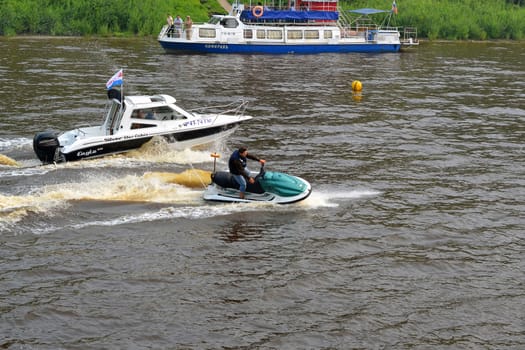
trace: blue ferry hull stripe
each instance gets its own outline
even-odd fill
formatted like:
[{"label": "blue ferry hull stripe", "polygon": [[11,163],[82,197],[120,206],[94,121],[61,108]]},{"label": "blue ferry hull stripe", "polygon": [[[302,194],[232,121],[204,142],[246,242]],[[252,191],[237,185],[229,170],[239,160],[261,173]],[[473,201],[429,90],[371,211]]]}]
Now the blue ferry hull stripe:
[{"label": "blue ferry hull stripe", "polygon": [[221,53],[244,54],[288,54],[292,53],[297,54],[328,53],[374,53],[397,52],[401,49],[401,44],[386,44],[368,43],[358,44],[354,43],[348,44],[321,44],[305,45],[301,44],[291,45],[281,44],[283,45],[267,44],[250,44],[202,43],[189,43],[159,41],[160,45],[168,52],[173,53]]}]

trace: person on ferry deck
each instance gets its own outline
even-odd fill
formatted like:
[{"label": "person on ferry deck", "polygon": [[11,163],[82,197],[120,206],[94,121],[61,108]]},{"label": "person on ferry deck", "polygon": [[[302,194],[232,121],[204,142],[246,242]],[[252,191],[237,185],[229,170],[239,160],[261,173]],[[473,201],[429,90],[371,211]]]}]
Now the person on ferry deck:
[{"label": "person on ferry deck", "polygon": [[167,30],[168,37],[169,37],[173,35],[174,29],[174,22],[173,18],[169,13],[167,18],[168,32]]},{"label": "person on ferry deck", "polygon": [[183,21],[180,16],[181,15],[177,15],[174,21],[175,32],[175,36],[177,37],[181,37],[182,29],[183,25]]},{"label": "person on ferry deck", "polygon": [[184,23],[186,34],[186,39],[189,40],[191,39],[192,33],[192,27],[193,23],[190,16],[188,15]]},{"label": "person on ferry deck", "polygon": [[247,166],[247,159],[254,160],[260,162],[262,166],[265,164],[265,160],[261,159],[254,155],[249,154],[247,148],[243,146],[241,146],[231,154],[228,165],[229,165],[229,170],[235,180],[240,186],[240,193],[239,197],[244,200],[247,183],[246,182],[247,179],[252,185],[255,181],[254,178],[250,176],[250,173],[246,166]]}]

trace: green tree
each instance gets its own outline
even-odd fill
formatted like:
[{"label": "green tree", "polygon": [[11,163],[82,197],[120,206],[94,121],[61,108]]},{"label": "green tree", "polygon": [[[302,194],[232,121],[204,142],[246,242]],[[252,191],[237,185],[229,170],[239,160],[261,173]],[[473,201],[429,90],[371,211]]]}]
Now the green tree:
[{"label": "green tree", "polygon": [[[135,35],[146,36],[157,35],[164,23],[168,14],[185,16],[191,15],[195,23],[208,21],[210,14],[225,13],[216,0],[34,0],[0,0],[0,35],[22,35],[26,34],[59,35]],[[391,25],[402,27],[409,26],[418,28],[419,36],[431,39],[459,39],[463,40],[512,39],[522,40],[525,36],[525,0],[396,0],[399,11],[393,18]],[[343,10],[370,7],[389,10],[392,4],[392,0],[340,0],[339,5]]]}]

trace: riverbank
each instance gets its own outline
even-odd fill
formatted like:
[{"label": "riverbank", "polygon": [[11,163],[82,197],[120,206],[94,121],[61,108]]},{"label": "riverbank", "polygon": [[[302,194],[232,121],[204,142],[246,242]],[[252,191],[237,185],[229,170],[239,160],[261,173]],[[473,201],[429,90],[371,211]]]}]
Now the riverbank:
[{"label": "riverbank", "polygon": [[[206,22],[211,14],[226,13],[225,6],[231,2],[224,0],[213,1],[187,0],[182,6],[178,0],[167,0],[155,5],[134,0],[116,0],[99,4],[95,11],[88,4],[87,0],[73,0],[63,3],[49,4],[45,2],[34,2],[30,0],[5,0],[0,3],[0,36],[12,36],[24,34],[36,35],[81,36],[119,36],[123,37],[157,35],[169,14],[182,16],[191,15],[194,23]],[[464,0],[460,3],[453,0],[445,0],[429,5],[427,0],[414,0],[409,3],[397,1],[397,14],[392,17],[389,25],[400,27],[417,27],[419,38],[455,40],[487,40],[498,39],[521,40],[525,39],[525,7],[515,5],[499,0],[487,0],[483,2],[472,0]],[[384,0],[340,1],[341,11],[365,7],[372,7],[385,10],[390,10],[391,3]]]}]

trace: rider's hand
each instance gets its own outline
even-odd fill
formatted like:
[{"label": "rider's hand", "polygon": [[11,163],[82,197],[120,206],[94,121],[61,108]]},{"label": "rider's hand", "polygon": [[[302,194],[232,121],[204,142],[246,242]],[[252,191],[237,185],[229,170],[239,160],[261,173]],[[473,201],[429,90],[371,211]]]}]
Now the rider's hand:
[{"label": "rider's hand", "polygon": [[264,165],[266,161],[264,159],[260,159],[259,161],[261,165]]},{"label": "rider's hand", "polygon": [[254,178],[252,177],[249,178],[249,183],[252,184],[255,182]]}]

